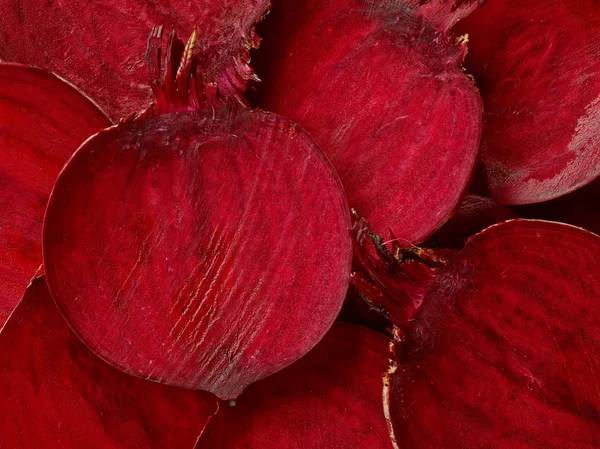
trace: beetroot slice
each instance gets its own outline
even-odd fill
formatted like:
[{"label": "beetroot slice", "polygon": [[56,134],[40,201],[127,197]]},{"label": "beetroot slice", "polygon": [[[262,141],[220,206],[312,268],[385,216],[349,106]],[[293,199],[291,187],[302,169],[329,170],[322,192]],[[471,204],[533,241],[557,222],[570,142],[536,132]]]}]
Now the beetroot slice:
[{"label": "beetroot slice", "polygon": [[296,120],[307,129],[330,159],[341,177],[351,206],[368,218],[376,230],[387,232],[390,228],[407,244],[420,242],[443,223],[457,205],[469,180],[477,153],[481,127],[481,103],[473,83],[462,73],[461,64],[466,51],[466,42],[453,44],[445,31],[439,31],[399,1],[382,8],[366,5],[359,1],[295,1],[275,3],[269,29],[265,29],[256,67],[257,74],[265,80],[260,106]]},{"label": "beetroot slice", "polygon": [[41,263],[41,239],[43,215],[50,191],[62,166],[84,140],[100,129],[110,125],[110,121],[96,105],[73,86],[52,74],[36,68],[0,62],[0,297],[0,329],[23,295],[30,280]]},{"label": "beetroot slice", "polygon": [[[352,255],[349,212],[338,176],[310,137],[294,123],[272,114],[216,105],[212,111],[200,109],[205,102],[214,103],[214,92],[197,77],[185,55],[192,53],[193,35],[178,69],[171,72],[172,61],[168,60],[162,84],[154,84],[159,103],[134,121],[125,121],[85,142],[59,176],[49,203],[44,224],[44,259],[49,287],[66,319],[94,352],[125,372],[166,383],[211,391],[224,400],[237,397],[247,385],[287,366],[309,351],[329,329],[342,305],[349,281]],[[152,35],[149,49],[155,48]]]},{"label": "beetroot slice", "polygon": [[178,32],[189,36],[195,26],[202,30],[197,44],[205,56],[205,75],[213,81],[219,77],[233,75],[232,70],[225,74],[223,62],[235,59],[240,63],[247,57],[247,49],[258,44],[251,27],[264,13],[269,0],[205,0],[197,2],[178,0],[160,0],[149,2],[145,0],[105,0],[101,2],[82,2],[78,0],[62,0],[58,2],[16,1],[0,2],[0,53],[6,60],[36,65],[55,72],[82,87],[115,119],[136,113],[152,104],[152,94],[149,86],[141,80],[145,75],[144,51],[146,47],[146,37],[154,25],[161,24],[168,28],[175,27]]},{"label": "beetroot slice", "polygon": [[[421,283],[424,293],[422,304],[409,323],[399,319],[394,360],[390,369],[384,394],[393,436],[398,447],[420,449],[446,447],[469,448],[596,448],[600,443],[600,400],[596,391],[600,375],[600,363],[596,355],[600,349],[600,310],[596,301],[600,296],[599,237],[583,230],[559,223],[518,219],[492,226],[469,240],[463,250],[444,254],[431,284]],[[407,273],[402,264],[393,263],[387,269]],[[389,302],[404,302],[405,298],[389,296]]]},{"label": "beetroot slice", "polygon": [[596,75],[600,69],[600,50],[596,44],[600,22],[600,3],[592,0],[564,0],[552,2],[550,6],[547,1],[493,0],[458,26],[458,32],[468,32],[470,37],[467,70],[474,75],[481,92],[487,115],[482,143],[482,163],[486,173],[489,191],[493,199],[504,204],[526,204],[544,201],[558,197],[585,185],[600,174],[600,79]]},{"label": "beetroot slice", "polygon": [[93,449],[192,448],[211,414],[215,412],[217,399],[208,394],[155,384],[126,375],[104,363],[92,354],[78,339],[63,320],[53,303],[43,278],[38,278],[32,282],[23,299],[0,334],[0,365],[2,416],[0,423],[0,447],[14,449],[47,448],[73,449],[88,448]]},{"label": "beetroot slice", "polygon": [[317,449],[328,448],[345,449],[364,448],[377,449],[382,448],[391,449],[381,402],[381,377],[387,366],[388,344],[384,336],[363,327],[344,323],[337,323],[318,345],[301,360],[282,371],[249,387],[232,408],[225,404],[214,419],[210,422],[197,445],[197,449],[244,448],[279,449],[296,448]]},{"label": "beetroot slice", "polygon": [[448,222],[443,225],[426,243],[425,246],[433,246],[445,248],[460,248],[464,246],[465,239],[473,235],[494,224],[511,219],[518,218],[517,214],[507,207],[496,203],[491,199],[471,193],[467,193],[463,199],[458,209]]}]

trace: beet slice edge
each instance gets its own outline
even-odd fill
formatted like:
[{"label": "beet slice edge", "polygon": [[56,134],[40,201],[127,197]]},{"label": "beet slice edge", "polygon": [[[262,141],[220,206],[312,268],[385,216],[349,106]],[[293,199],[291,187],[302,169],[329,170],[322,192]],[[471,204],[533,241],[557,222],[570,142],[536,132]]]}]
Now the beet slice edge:
[{"label": "beet slice edge", "polygon": [[600,82],[596,74],[600,67],[600,54],[595,43],[600,22],[600,8],[596,1],[567,0],[556,2],[549,8],[545,1],[493,0],[455,27],[457,33],[468,33],[470,37],[469,54],[466,60],[467,71],[474,75],[482,96],[486,113],[481,150],[481,161],[487,180],[488,194],[497,202],[510,205],[529,204],[550,200],[574,191],[598,177],[600,173],[600,120]]},{"label": "beet slice edge", "polygon": [[217,399],[209,394],[156,384],[129,376],[104,363],[89,351],[67,326],[53,302],[43,277],[33,280],[23,299],[0,334],[0,350],[3,362],[0,366],[3,382],[0,391],[3,407],[3,418],[0,422],[0,446],[15,449],[27,449],[32,447],[59,448],[121,448],[140,449],[149,447],[178,448],[193,446],[209,418],[216,411]]},{"label": "beet slice edge", "polygon": [[0,329],[21,298],[30,280],[41,263],[42,256],[41,241],[43,216],[49,195],[58,174],[63,165],[85,139],[112,123],[97,105],[74,86],[53,74],[37,68],[11,63],[0,63],[0,146],[2,153],[0,160],[0,270]]},{"label": "beet slice edge", "polygon": [[250,386],[236,402],[235,406],[223,405],[220,412],[208,425],[198,443],[197,448],[209,449],[227,447],[251,447],[287,449],[301,447],[309,449],[326,448],[352,449],[357,447],[391,449],[381,402],[381,376],[387,365],[388,346],[386,337],[363,327],[345,323],[337,323],[316,347],[299,361],[279,372]]},{"label": "beet slice edge", "polygon": [[464,244],[466,239],[479,232],[491,225],[519,217],[516,213],[507,207],[496,203],[491,199],[471,193],[467,193],[461,202],[459,207],[453,215],[424,245],[428,247],[457,248],[461,248]]}]

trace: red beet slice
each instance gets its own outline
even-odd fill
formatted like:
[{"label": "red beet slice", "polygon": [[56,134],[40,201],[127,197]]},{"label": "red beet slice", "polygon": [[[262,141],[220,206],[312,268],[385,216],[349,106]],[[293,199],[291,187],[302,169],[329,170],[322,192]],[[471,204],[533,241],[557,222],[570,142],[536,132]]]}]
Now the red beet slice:
[{"label": "red beet slice", "polygon": [[145,0],[105,0],[101,2],[82,2],[78,0],[62,0],[58,2],[18,1],[0,2],[0,54],[5,60],[31,64],[50,70],[74,82],[88,93],[115,119],[126,117],[147,107],[152,103],[152,93],[146,82],[139,82],[145,75],[144,51],[146,47],[146,37],[154,25],[162,24],[166,27],[175,27],[180,34],[189,35],[195,26],[201,30],[198,44],[205,55],[205,76],[212,81],[223,74],[223,62],[235,59],[241,64],[247,49],[257,43],[251,27],[264,13],[269,0],[206,0],[195,2],[179,0],[160,0],[149,2]]},{"label": "red beet slice", "polygon": [[427,241],[426,246],[433,246],[445,248],[460,248],[464,246],[465,239],[490,226],[497,223],[518,217],[518,215],[506,206],[500,205],[489,199],[469,192],[465,196],[456,212],[448,222],[446,223]]},{"label": "red beet slice", "polygon": [[88,448],[93,449],[192,448],[211,414],[215,412],[217,399],[206,393],[165,386],[128,376],[101,361],[86,348],[69,328],[54,305],[43,278],[38,278],[32,282],[23,299],[0,334],[0,365],[2,416],[0,423],[0,447],[14,449],[48,448],[73,449]]},{"label": "red beet slice", "polygon": [[321,449],[325,448],[348,449],[360,448],[381,449],[391,449],[381,402],[381,377],[387,366],[388,345],[386,337],[363,327],[338,322],[318,345],[301,360],[282,371],[249,387],[233,407],[223,406],[216,417],[210,422],[197,445],[197,449],[238,448],[284,449],[291,448]]},{"label": "red beet slice", "polygon": [[[442,29],[437,29],[401,2],[383,2],[385,6],[365,5],[360,1],[295,1],[275,3],[271,20],[272,29],[265,29],[261,50],[263,57],[257,63],[257,73],[264,79],[263,96],[259,106],[296,120],[307,129],[330,159],[340,175],[348,195],[349,204],[370,220],[376,230],[387,232],[390,228],[407,244],[418,243],[440,226],[456,207],[469,180],[477,153],[481,128],[481,103],[474,85],[462,72],[461,64],[466,52],[466,41],[454,43],[441,24],[447,23],[431,11]],[[458,17],[448,12],[443,17],[450,23]]]},{"label": "red beet slice", "polygon": [[549,200],[572,191],[596,178],[600,173],[600,78],[596,75],[600,68],[600,50],[596,44],[600,27],[600,3],[592,0],[529,1],[511,0],[493,0],[458,26],[458,31],[469,33],[470,38],[467,70],[474,75],[481,92],[486,112],[481,158],[487,177],[489,192],[495,201],[505,204],[525,204]]},{"label": "red beet slice", "polygon": [[41,241],[43,216],[49,194],[62,166],[84,140],[100,129],[110,125],[110,121],[97,106],[76,88],[54,75],[39,69],[8,63],[0,63],[0,147],[2,151],[0,164],[0,329],[23,295],[30,280],[41,263]]},{"label": "red beet slice", "polygon": [[[156,109],[95,136],[79,149],[58,178],[48,206],[44,231],[44,260],[49,286],[62,312],[78,334],[94,352],[123,371],[170,384],[207,390],[224,399],[237,397],[247,385],[285,367],[310,350],[329,329],[341,307],[348,287],[352,254],[349,212],[338,176],[310,137],[294,123],[273,114],[223,107],[208,111],[172,112],[168,110],[192,109],[211,94],[193,75],[171,78],[169,61]],[[175,89],[189,82],[190,91]],[[186,72],[185,62],[176,73]],[[186,104],[178,102],[187,95]]]},{"label": "red beet slice", "polygon": [[[559,223],[518,219],[492,226],[469,240],[463,250],[445,253],[438,257],[433,281],[428,284],[415,280],[409,285],[406,264],[395,260],[384,268],[404,274],[394,279],[412,287],[420,284],[424,299],[409,321],[399,315],[395,357],[387,377],[384,399],[396,447],[421,449],[445,447],[526,448],[596,448],[600,443],[600,400],[596,391],[600,376],[600,310],[596,301],[600,295],[600,237],[580,229]],[[396,295],[387,297],[396,306],[406,302],[406,297]],[[379,274],[385,265],[382,260],[379,267],[370,266]],[[432,266],[432,258],[417,263]]]}]

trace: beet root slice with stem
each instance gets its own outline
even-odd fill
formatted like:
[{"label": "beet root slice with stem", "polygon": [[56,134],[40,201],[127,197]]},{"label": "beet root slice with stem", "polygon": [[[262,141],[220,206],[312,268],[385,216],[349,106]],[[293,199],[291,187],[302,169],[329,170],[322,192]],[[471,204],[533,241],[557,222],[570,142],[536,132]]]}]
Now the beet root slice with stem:
[{"label": "beet root slice with stem", "polygon": [[482,105],[473,82],[463,73],[461,66],[466,50],[466,40],[454,41],[441,24],[438,29],[403,2],[382,2],[383,6],[353,0],[333,1],[292,1],[275,3],[261,31],[263,41],[255,59],[256,73],[264,80],[258,104],[261,108],[282,114],[303,125],[330,159],[338,172],[346,190],[350,206],[366,217],[379,232],[393,231],[407,245],[421,242],[443,223],[457,206],[470,179],[477,155],[482,121]]},{"label": "beet root slice with stem", "polygon": [[198,46],[204,54],[204,78],[213,81],[225,74],[223,62],[236,59],[241,66],[246,50],[258,44],[252,29],[253,24],[261,18],[269,4],[268,0],[205,0],[197,2],[178,0],[159,0],[151,2],[144,0],[105,0],[101,2],[82,2],[78,0],[62,0],[58,2],[31,2],[30,1],[0,2],[0,27],[4,32],[0,38],[0,59],[34,65],[54,72],[72,81],[93,97],[114,120],[130,116],[151,105],[153,97],[149,84],[139,81],[145,77],[146,70],[144,56],[147,35],[157,23],[169,28],[174,27],[180,35],[189,35],[196,26],[201,32],[198,37]]},{"label": "beet root slice with stem", "polygon": [[207,393],[156,384],[127,375],[106,364],[90,352],[70,329],[55,307],[43,277],[34,280],[0,334],[0,364],[2,416],[0,423],[0,447],[15,449],[45,448],[52,449],[79,449],[83,447],[94,449],[191,448],[217,407],[218,399]]},{"label": "beet root slice with stem", "polygon": [[214,93],[183,64],[177,71],[167,72],[161,86],[155,85],[159,101],[156,108],[95,136],[78,150],[60,175],[50,199],[44,226],[44,260],[49,287],[62,313],[83,340],[99,356],[123,371],[169,384],[210,391],[225,400],[237,397],[246,386],[291,364],[315,346],[332,325],[342,305],[348,287],[352,254],[349,212],[339,178],[313,140],[297,125],[274,114],[216,105],[214,109],[201,109],[205,101],[214,101]]},{"label": "beet root slice with stem", "polygon": [[41,236],[44,212],[51,189],[63,165],[85,139],[112,123],[95,104],[76,88],[53,74],[36,68],[10,63],[0,63],[0,295],[0,329],[22,297],[29,282],[42,262]]},{"label": "beet root slice with stem", "polygon": [[388,339],[384,336],[366,328],[349,323],[336,323],[331,330],[315,348],[299,361],[276,374],[254,384],[246,390],[233,407],[222,405],[220,411],[210,422],[198,442],[197,449],[243,448],[282,449],[293,448],[320,449],[324,448],[349,449],[359,448],[392,449],[382,408],[381,378],[388,364]]},{"label": "beet root slice with stem", "polygon": [[507,0],[493,0],[457,26],[457,32],[470,34],[469,54],[466,60],[467,70],[474,75],[482,96],[486,113],[481,151],[481,161],[486,175],[489,194],[494,200],[503,204],[528,204],[550,200],[571,192],[600,176],[600,80],[597,74],[600,69],[600,51],[596,43],[600,26],[600,3],[592,0],[531,1]]},{"label": "beet root slice with stem", "polygon": [[[377,239],[370,238],[364,222],[355,226],[356,246],[372,275],[373,287],[383,293],[390,307],[391,320],[396,324],[391,366],[385,379],[384,402],[395,447],[422,449],[445,447],[528,448],[596,448],[600,443],[600,397],[596,391],[600,376],[600,362],[597,356],[600,350],[600,268],[598,264],[600,237],[576,227],[552,222],[517,219],[494,225],[471,238],[462,250],[439,252],[422,249],[420,261],[414,248],[410,258],[405,252],[380,247]],[[418,280],[414,274],[426,270],[432,275],[428,281]],[[408,288],[393,292],[390,279]],[[414,301],[419,285],[421,289],[421,302]],[[370,247],[383,256],[376,260]]]},{"label": "beet root slice with stem", "polygon": [[428,247],[455,248],[459,248],[463,247],[467,238],[477,233],[494,224],[511,219],[518,218],[518,214],[507,207],[496,203],[491,199],[471,193],[467,193],[461,202],[459,207],[454,215],[423,245]]}]

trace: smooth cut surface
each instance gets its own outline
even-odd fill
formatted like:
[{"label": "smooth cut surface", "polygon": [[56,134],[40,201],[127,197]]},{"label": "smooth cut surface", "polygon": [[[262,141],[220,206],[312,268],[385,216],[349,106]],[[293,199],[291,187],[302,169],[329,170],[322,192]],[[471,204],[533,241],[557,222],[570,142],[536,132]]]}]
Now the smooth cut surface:
[{"label": "smooth cut surface", "polygon": [[72,81],[97,100],[106,112],[115,120],[142,111],[152,103],[152,92],[148,84],[145,57],[147,39],[154,26],[162,25],[168,30],[174,27],[180,36],[189,36],[195,26],[199,29],[198,47],[203,54],[203,59],[210,68],[205,74],[209,82],[236,58],[251,38],[251,25],[264,14],[269,0],[206,0],[195,2],[180,0],[157,0],[149,2],[145,0],[104,0],[100,2],[83,2],[79,0],[41,1],[16,0],[0,2],[0,59],[35,65],[52,71]]},{"label": "smooth cut surface", "polygon": [[256,73],[264,80],[259,106],[291,118],[304,126],[330,159],[340,175],[348,196],[350,206],[367,218],[377,232],[387,234],[390,228],[405,245],[419,243],[442,224],[458,204],[471,175],[478,148],[482,117],[481,102],[472,81],[462,73],[461,64],[466,50],[464,44],[451,44],[448,35],[397,2],[381,7],[369,7],[357,0],[319,2],[315,1],[277,2],[260,32],[264,39],[255,59]]},{"label": "smooth cut surface", "polygon": [[282,449],[294,448],[317,449],[329,448],[344,449],[366,448],[373,449],[392,449],[383,413],[381,393],[382,375],[387,366],[388,346],[386,337],[368,329],[353,324],[337,323],[317,346],[298,362],[276,374],[249,387],[233,407],[223,405],[217,416],[210,422],[198,443],[197,449],[243,448]]},{"label": "smooth cut surface", "polygon": [[577,228],[553,222],[514,220],[490,227],[473,238],[431,286],[413,326],[408,328],[404,343],[398,343],[398,365],[392,377],[389,410],[398,447],[406,449],[469,448],[536,449],[592,449],[600,446],[600,396],[597,391],[600,378],[600,311],[598,300],[600,296],[600,237]]},{"label": "smooth cut surface", "polygon": [[51,189],[62,166],[84,140],[101,129],[110,125],[110,121],[96,105],[77,89],[54,75],[39,69],[8,63],[0,63],[0,329],[21,298],[29,282],[42,262],[41,245],[43,215]]},{"label": "smooth cut surface", "polygon": [[292,363],[312,348],[331,326],[341,307],[348,287],[352,254],[349,213],[338,177],[308,135],[294,124],[271,113],[243,111],[212,120],[212,112],[168,114],[122,125],[97,136],[80,149],[60,176],[50,200],[44,228],[44,258],[50,289],[67,319],[94,352],[126,372],[167,383],[211,391],[223,399],[236,398],[247,385]]},{"label": "smooth cut surface", "polygon": [[600,76],[600,48],[597,43],[600,26],[600,3],[594,0],[491,0],[478,11],[457,26],[456,33],[469,33],[469,53],[466,59],[467,71],[474,75],[482,96],[486,113],[481,152],[481,161],[486,174],[489,193],[494,200],[503,204],[527,204],[549,200],[570,192],[588,183],[600,174]]},{"label": "smooth cut surface", "polygon": [[0,334],[0,365],[2,417],[0,421],[0,447],[8,449],[30,449],[34,448],[61,449],[177,449],[193,447],[207,420],[216,409],[217,399],[209,394],[156,384],[127,375],[111,367],[92,354],[69,328],[54,305],[43,278],[32,281],[23,299]]}]

